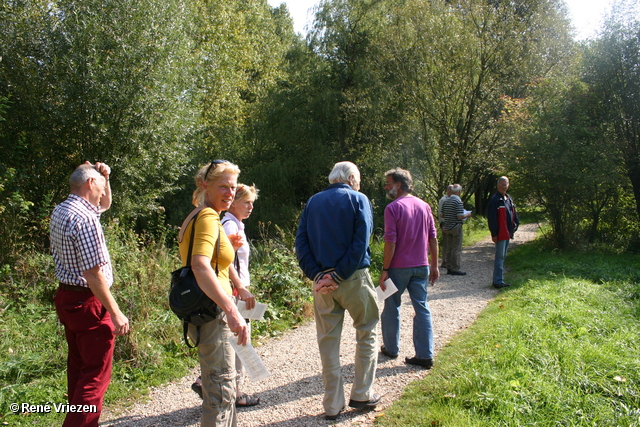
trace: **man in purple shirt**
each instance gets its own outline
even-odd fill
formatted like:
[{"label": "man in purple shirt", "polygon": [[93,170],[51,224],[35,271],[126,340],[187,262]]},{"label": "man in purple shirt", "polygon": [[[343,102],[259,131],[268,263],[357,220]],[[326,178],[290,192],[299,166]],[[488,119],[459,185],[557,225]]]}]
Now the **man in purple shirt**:
[{"label": "man in purple shirt", "polygon": [[389,277],[399,291],[386,299],[384,309],[381,317],[383,342],[381,352],[388,357],[394,359],[398,357],[400,334],[400,309],[402,292],[408,290],[415,312],[413,328],[413,336],[415,356],[405,358],[406,363],[420,366],[430,369],[433,364],[433,332],[431,315],[427,300],[427,280],[433,285],[439,279],[437,233],[431,208],[427,203],[411,194],[413,188],[411,175],[409,171],[398,168],[386,172],[386,182],[385,189],[389,198],[393,200],[385,209],[384,214],[385,225],[383,270],[380,279],[381,289],[386,289],[384,283]]}]

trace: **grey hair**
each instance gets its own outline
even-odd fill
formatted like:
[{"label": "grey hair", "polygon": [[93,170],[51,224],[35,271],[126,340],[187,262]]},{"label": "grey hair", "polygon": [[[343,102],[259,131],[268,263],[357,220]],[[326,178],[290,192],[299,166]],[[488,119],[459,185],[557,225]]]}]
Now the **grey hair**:
[{"label": "grey hair", "polygon": [[76,190],[80,188],[86,182],[91,178],[98,178],[102,176],[95,168],[94,165],[86,164],[82,164],[76,168],[69,178],[69,183],[72,190]]},{"label": "grey hair", "polygon": [[385,173],[385,177],[391,176],[393,181],[401,183],[401,188],[404,192],[411,193],[413,189],[413,182],[412,177],[409,171],[400,168],[396,168],[388,171]]},{"label": "grey hair", "polygon": [[356,165],[351,162],[343,161],[335,164],[331,172],[328,177],[330,184],[339,183],[350,184],[350,177],[355,175],[356,181],[359,181],[360,173]]},{"label": "grey hair", "polygon": [[453,184],[452,187],[452,194],[459,195],[460,195],[462,190],[462,186],[459,184]]},{"label": "grey hair", "polygon": [[506,181],[508,184],[509,182],[509,178],[505,176],[500,176],[502,177],[498,178],[497,184],[498,183]]}]

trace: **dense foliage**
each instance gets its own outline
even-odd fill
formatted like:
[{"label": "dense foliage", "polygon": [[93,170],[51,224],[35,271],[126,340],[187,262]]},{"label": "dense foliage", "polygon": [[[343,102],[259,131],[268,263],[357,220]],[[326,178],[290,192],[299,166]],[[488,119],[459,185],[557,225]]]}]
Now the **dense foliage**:
[{"label": "dense foliage", "polygon": [[[373,199],[378,214],[385,205],[381,185],[383,171],[398,165],[413,171],[418,194],[434,205],[448,183],[459,182],[466,188],[462,197],[482,215],[498,174],[511,174],[515,191],[546,210],[558,246],[611,239],[611,234],[629,235],[640,219],[625,217],[629,199],[640,212],[640,157],[638,147],[638,23],[635,0],[629,0],[614,9],[599,39],[580,44],[573,42],[566,10],[561,1],[521,0],[515,2],[468,0],[426,2],[422,0],[326,0],[318,6],[315,23],[305,41],[295,34],[285,5],[273,9],[263,0],[186,2],[182,0],[53,1],[27,0],[3,2],[0,8],[0,185],[0,228],[7,244],[0,249],[0,264],[10,264],[23,249],[47,250],[47,214],[67,193],[66,179],[73,167],[85,160],[107,162],[113,169],[114,206],[107,215],[138,232],[163,233],[167,225],[178,226],[188,210],[194,169],[214,158],[226,158],[241,165],[241,179],[262,188],[260,206],[247,226],[257,235],[258,222],[272,223],[291,231],[304,200],[324,186],[331,164],[344,159],[357,162],[363,173],[363,191]],[[570,181],[576,188],[558,190],[554,182]],[[578,152],[580,158],[562,163]],[[619,190],[608,191],[617,181]]]},{"label": "dense foliage", "polygon": [[619,3],[606,23],[599,38],[588,42],[582,46],[573,66],[532,83],[531,96],[526,99],[510,100],[510,108],[506,116],[518,140],[511,145],[511,164],[518,178],[520,194],[543,208],[552,227],[550,238],[554,245],[561,248],[571,247],[578,244],[602,242],[620,248],[640,249],[638,238],[638,208],[640,201],[640,73],[638,66],[640,59],[640,36],[639,3]]}]

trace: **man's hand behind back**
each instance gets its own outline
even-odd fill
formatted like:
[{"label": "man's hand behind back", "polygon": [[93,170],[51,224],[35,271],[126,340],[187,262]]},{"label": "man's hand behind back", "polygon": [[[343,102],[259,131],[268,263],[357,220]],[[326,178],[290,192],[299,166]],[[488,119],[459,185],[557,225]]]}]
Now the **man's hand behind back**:
[{"label": "man's hand behind back", "polygon": [[327,294],[335,291],[338,287],[338,285],[329,274],[327,274],[315,284],[314,291],[317,293]]}]

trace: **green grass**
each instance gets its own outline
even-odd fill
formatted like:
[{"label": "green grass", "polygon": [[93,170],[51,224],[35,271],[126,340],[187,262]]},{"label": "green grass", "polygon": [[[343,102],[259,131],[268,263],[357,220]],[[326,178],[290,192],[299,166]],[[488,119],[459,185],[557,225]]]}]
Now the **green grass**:
[{"label": "green grass", "polygon": [[507,262],[510,269],[509,279],[515,286],[497,297],[469,329],[459,335],[439,353],[436,365],[425,379],[411,384],[403,396],[378,419],[378,425],[385,426],[635,426],[640,425],[640,299],[640,257],[636,255],[615,255],[604,253],[564,253],[547,251],[542,243],[535,242],[518,248],[510,253]]},{"label": "green grass", "polygon": [[484,217],[475,215],[466,220],[463,226],[463,246],[471,246],[480,241],[490,236],[490,233],[488,228],[487,219]]}]

